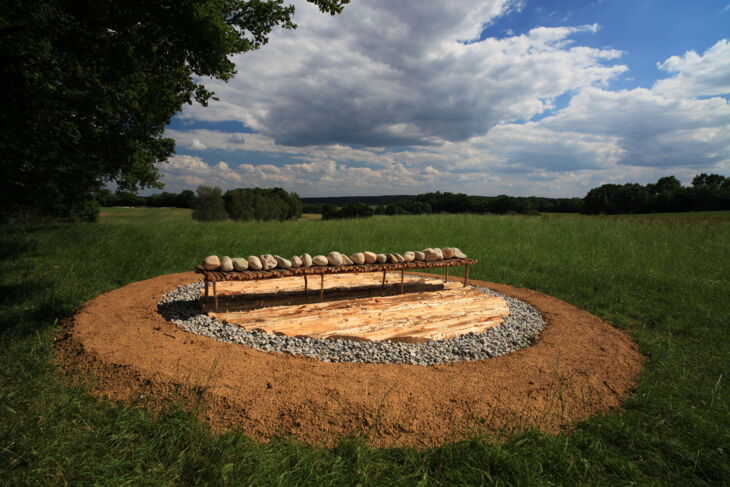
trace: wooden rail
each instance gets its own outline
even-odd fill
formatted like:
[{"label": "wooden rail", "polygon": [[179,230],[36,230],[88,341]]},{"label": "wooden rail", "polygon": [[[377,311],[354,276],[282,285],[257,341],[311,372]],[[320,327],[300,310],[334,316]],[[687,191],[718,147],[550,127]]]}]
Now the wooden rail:
[{"label": "wooden rail", "polygon": [[464,286],[468,285],[469,266],[478,262],[478,260],[466,258],[462,259],[455,258],[438,261],[419,261],[396,263],[382,263],[355,265],[329,266],[317,266],[283,269],[234,271],[206,270],[201,266],[195,266],[195,272],[203,275],[205,286],[205,293],[206,299],[210,298],[209,290],[211,282],[216,311],[218,307],[218,298],[216,286],[216,282],[223,281],[240,281],[270,279],[298,276],[303,276],[305,284],[305,294],[308,290],[308,276],[320,275],[320,302],[324,298],[324,275],[329,274],[383,272],[382,288],[385,286],[386,275],[387,271],[401,271],[401,293],[404,293],[404,271],[409,270],[437,268],[445,267],[445,282],[448,277],[448,268],[456,266],[465,266]]}]

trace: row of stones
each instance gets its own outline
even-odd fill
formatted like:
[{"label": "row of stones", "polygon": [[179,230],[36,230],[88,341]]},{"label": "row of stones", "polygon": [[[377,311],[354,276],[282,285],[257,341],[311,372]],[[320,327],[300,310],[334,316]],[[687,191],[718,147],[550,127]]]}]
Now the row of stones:
[{"label": "row of stones", "polygon": [[316,266],[329,266],[356,265],[379,263],[397,263],[419,261],[437,261],[455,258],[463,259],[467,257],[460,249],[453,247],[429,248],[420,251],[407,251],[402,254],[378,254],[368,251],[355,253],[349,256],[336,251],[331,252],[326,256],[317,254],[313,257],[306,253],[300,256],[296,255],[288,259],[277,255],[265,254],[258,256],[252,255],[245,258],[232,258],[228,256],[219,257],[214,255],[206,257],[202,263],[203,268],[207,270],[234,271],[243,271],[248,269],[257,270],[268,270],[276,268],[287,269]]}]

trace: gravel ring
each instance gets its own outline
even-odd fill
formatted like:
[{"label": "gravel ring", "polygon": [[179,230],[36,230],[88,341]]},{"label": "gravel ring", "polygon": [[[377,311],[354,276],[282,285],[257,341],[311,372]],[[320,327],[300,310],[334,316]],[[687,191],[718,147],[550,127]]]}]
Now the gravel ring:
[{"label": "gravel ring", "polygon": [[420,344],[384,341],[376,342],[364,342],[341,339],[321,339],[306,337],[294,337],[272,334],[262,331],[247,331],[237,326],[214,319],[204,313],[197,300],[204,283],[201,281],[181,286],[163,295],[158,304],[158,312],[166,319],[185,331],[225,342],[240,344],[262,351],[287,353],[298,356],[308,356],[327,362],[394,363],[428,366],[461,361],[481,360],[507,354],[534,344],[539,334],[547,325],[536,308],[522,301],[486,288],[474,287],[487,294],[504,298],[508,304],[510,313],[504,322],[479,334],[469,333],[445,340],[433,340]]}]

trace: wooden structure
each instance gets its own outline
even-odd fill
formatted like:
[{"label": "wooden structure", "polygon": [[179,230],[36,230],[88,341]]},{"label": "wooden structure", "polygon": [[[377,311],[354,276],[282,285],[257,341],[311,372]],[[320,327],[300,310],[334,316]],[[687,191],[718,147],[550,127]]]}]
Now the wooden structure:
[{"label": "wooden structure", "polygon": [[401,294],[404,290],[404,274],[406,270],[411,270],[437,268],[445,268],[445,276],[444,281],[448,279],[449,268],[456,266],[465,266],[464,286],[468,285],[469,266],[479,261],[467,258],[462,259],[454,258],[439,261],[419,261],[396,263],[382,263],[355,265],[329,266],[316,266],[287,269],[278,268],[269,270],[223,271],[218,270],[212,271],[206,270],[201,266],[196,266],[194,271],[203,275],[205,286],[205,297],[209,299],[211,286],[216,310],[218,309],[218,302],[217,283],[229,281],[250,281],[300,276],[304,277],[304,292],[308,293],[308,276],[320,275],[320,301],[324,300],[324,275],[330,274],[383,272],[382,288],[385,284],[387,271],[400,271],[401,285]]},{"label": "wooden structure", "polygon": [[[508,303],[501,297],[489,295],[476,288],[465,287],[459,282],[411,274],[402,282],[399,273],[389,273],[386,286],[378,274],[367,273],[361,274],[341,273],[327,279],[326,300],[321,302],[317,294],[304,294],[304,284],[300,277],[286,277],[275,280],[263,280],[251,282],[231,281],[217,283],[221,297],[221,310],[204,303],[203,308],[212,317],[241,327],[247,330],[261,330],[271,333],[319,338],[341,338],[354,340],[419,342],[450,338],[469,332],[480,333],[491,327],[500,325],[509,312]],[[206,297],[201,289],[201,298]]]}]

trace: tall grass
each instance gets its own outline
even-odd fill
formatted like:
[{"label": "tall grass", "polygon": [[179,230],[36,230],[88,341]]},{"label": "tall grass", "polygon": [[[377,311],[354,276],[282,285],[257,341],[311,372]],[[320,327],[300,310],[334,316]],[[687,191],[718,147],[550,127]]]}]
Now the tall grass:
[{"label": "tall grass", "polygon": [[[100,224],[6,227],[0,236],[0,347],[0,479],[7,484],[63,485],[70,483],[114,485],[228,484],[233,485],[471,485],[485,483],[504,485],[571,484],[620,485],[720,485],[730,480],[730,421],[727,379],[730,342],[730,222],[639,220],[576,216],[546,217],[439,215],[412,217],[376,217],[365,220],[200,224],[178,215],[167,219],[161,215],[106,215]],[[239,431],[216,437],[188,411],[176,402],[160,413],[144,407],[129,408],[91,398],[83,388],[66,385],[52,360],[52,330],[86,300],[130,282],[162,274],[188,270],[206,254],[244,255],[268,252],[284,255],[365,250],[388,252],[452,245],[481,260],[470,272],[474,278],[508,283],[545,292],[593,312],[630,333],[648,358],[637,392],[626,401],[624,410],[583,422],[571,433],[550,436],[530,432],[500,444],[485,438],[427,450],[370,448],[361,438],[344,439],[334,450],[312,448],[284,438],[265,445],[252,442]]]}]

